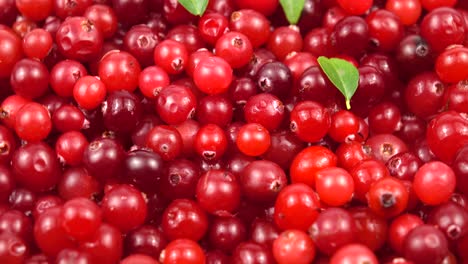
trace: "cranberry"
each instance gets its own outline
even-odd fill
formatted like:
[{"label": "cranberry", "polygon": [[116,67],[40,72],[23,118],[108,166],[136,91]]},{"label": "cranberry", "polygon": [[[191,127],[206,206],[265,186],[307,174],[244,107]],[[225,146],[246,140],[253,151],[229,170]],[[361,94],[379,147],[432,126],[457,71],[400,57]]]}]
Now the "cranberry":
[{"label": "cranberry", "polygon": [[312,223],[316,220],[319,215],[318,211],[320,204],[317,195],[313,190],[313,189],[306,185],[301,183],[296,183],[287,186],[279,193],[275,203],[274,220],[277,226],[282,230],[291,229],[299,229],[304,231],[308,229]]},{"label": "cranberry", "polygon": [[427,204],[434,205],[438,205],[449,200],[450,197],[454,191],[455,187],[456,179],[454,172],[449,166],[439,161],[433,161],[427,163],[420,167],[414,176],[413,187],[416,194],[420,200]]},{"label": "cranberry", "polygon": [[404,240],[403,245],[404,257],[415,262],[434,263],[440,263],[445,257],[448,253],[448,243],[442,231],[431,225],[423,224],[415,227],[409,232]]},{"label": "cranberry", "polygon": [[333,255],[330,260],[330,264],[349,263],[362,262],[371,264],[375,264],[379,263],[375,254],[367,247],[360,244],[353,243],[345,246],[337,250]]},{"label": "cranberry", "polygon": [[199,205],[193,201],[185,199],[176,199],[168,205],[163,213],[161,226],[165,235],[169,240],[182,239],[190,239],[194,241],[198,241],[204,236],[208,229],[208,219],[207,215]]},{"label": "cranberry", "polygon": [[450,163],[453,159],[458,150],[468,142],[468,128],[467,130],[468,119],[463,115],[454,111],[448,111],[440,114],[430,121],[427,127],[426,139],[430,150],[440,159],[445,162]]},{"label": "cranberry", "polygon": [[273,248],[273,254],[275,258],[278,263],[288,263],[291,261],[295,263],[311,263],[315,256],[315,248],[313,242],[309,236],[305,232],[296,230],[287,230],[280,234],[280,236],[274,241]]},{"label": "cranberry", "polygon": [[139,226],[144,223],[147,213],[147,206],[143,194],[135,188],[129,185],[120,185],[114,187],[105,194],[101,206],[103,217],[106,221],[116,227],[122,232],[127,232],[134,228]]},{"label": "cranberry", "polygon": [[15,180],[24,186],[34,191],[45,191],[54,187],[57,183],[61,174],[61,169],[55,153],[48,145],[42,142],[30,143],[19,148],[14,154],[12,158],[12,168],[15,175]]},{"label": "cranberry", "polygon": [[137,59],[129,53],[122,51],[114,51],[109,52],[102,57],[98,67],[98,74],[101,80],[105,85],[107,91],[126,90],[131,92],[135,90],[138,86],[139,76],[141,71],[141,67]]}]

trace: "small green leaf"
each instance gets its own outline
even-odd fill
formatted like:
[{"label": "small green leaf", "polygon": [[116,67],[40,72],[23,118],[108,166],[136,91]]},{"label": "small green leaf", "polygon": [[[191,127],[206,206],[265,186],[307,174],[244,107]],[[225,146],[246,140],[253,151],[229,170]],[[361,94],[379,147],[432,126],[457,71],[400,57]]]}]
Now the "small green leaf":
[{"label": "small green leaf", "polygon": [[328,58],[321,56],[318,58],[318,62],[321,68],[327,76],[328,78],[344,96],[346,100],[346,105],[347,109],[351,109],[350,101],[356,90],[358,86],[359,80],[359,72],[357,68],[351,63],[345,60],[337,58]]},{"label": "small green leaf", "polygon": [[279,1],[282,7],[287,19],[290,24],[297,24],[298,21],[301,15],[303,8],[304,8],[305,0],[281,0]]},{"label": "small green leaf", "polygon": [[208,4],[208,0],[178,0],[179,3],[189,12],[194,15],[198,16],[202,16],[206,9]]}]

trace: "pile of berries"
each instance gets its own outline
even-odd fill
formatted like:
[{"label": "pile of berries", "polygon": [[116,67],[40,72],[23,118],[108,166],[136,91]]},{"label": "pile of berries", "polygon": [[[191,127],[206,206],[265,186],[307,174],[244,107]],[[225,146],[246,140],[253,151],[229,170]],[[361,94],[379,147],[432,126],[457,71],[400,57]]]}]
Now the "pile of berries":
[{"label": "pile of berries", "polygon": [[[59,264],[204,264],[298,264],[319,263],[342,264],[443,264],[468,263],[468,0],[306,0],[298,23],[291,26],[278,0],[209,0],[205,13],[195,17],[176,0],[0,0],[0,264]],[[344,99],[317,62],[319,56],[344,59],[359,69],[359,85],[348,110]]]}]

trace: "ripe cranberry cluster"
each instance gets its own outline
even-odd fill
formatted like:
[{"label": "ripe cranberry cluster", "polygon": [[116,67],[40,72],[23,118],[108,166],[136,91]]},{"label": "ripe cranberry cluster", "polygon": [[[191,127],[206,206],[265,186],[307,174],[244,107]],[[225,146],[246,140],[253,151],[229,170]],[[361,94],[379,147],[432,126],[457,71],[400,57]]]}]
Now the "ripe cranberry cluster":
[{"label": "ripe cranberry cluster", "polygon": [[[161,264],[181,263],[286,264],[330,263],[335,264],[441,264],[468,263],[468,0],[306,0],[298,25],[290,25],[278,0],[209,0],[207,10],[200,16],[191,15],[177,0],[0,0],[0,263]],[[320,55],[350,61],[359,71],[359,86],[351,101],[351,109],[346,109],[345,100],[316,61]]]}]

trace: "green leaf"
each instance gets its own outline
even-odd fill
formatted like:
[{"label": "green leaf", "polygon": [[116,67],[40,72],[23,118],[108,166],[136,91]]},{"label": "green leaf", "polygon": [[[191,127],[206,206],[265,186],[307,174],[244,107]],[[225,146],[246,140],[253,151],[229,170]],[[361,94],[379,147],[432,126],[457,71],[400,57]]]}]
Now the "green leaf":
[{"label": "green leaf", "polygon": [[305,0],[281,0],[279,1],[282,7],[287,19],[290,24],[297,24],[298,21],[301,15],[303,8],[304,8]]},{"label": "green leaf", "polygon": [[206,9],[208,4],[208,0],[178,0],[179,3],[189,12],[194,15],[198,16],[202,16]]},{"label": "green leaf", "polygon": [[350,101],[356,90],[358,86],[359,80],[359,72],[357,68],[351,63],[345,60],[337,58],[328,58],[321,56],[318,59],[318,63],[328,78],[344,96],[346,100],[346,105],[347,109],[351,109]]}]

